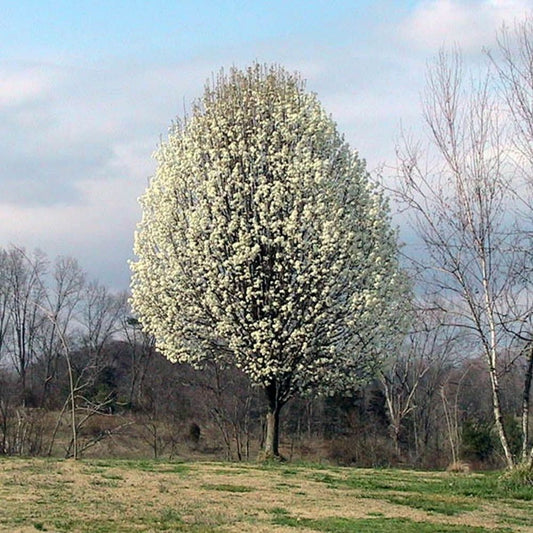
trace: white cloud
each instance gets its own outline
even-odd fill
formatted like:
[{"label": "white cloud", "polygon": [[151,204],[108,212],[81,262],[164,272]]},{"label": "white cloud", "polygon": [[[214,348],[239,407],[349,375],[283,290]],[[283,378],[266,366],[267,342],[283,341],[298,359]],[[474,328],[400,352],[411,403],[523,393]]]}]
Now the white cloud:
[{"label": "white cloud", "polygon": [[22,69],[9,67],[0,65],[0,75],[2,79],[0,86],[0,109],[29,103],[50,93],[55,81],[55,72],[52,72],[39,66],[30,66]]},{"label": "white cloud", "polygon": [[458,45],[466,52],[478,52],[482,47],[491,45],[495,40],[496,33],[504,21],[511,25],[514,21],[522,18],[533,8],[531,0],[473,0],[469,1],[453,0],[424,0],[418,5],[401,30],[401,34],[404,39],[419,48],[434,50],[444,45]]},{"label": "white cloud", "polygon": [[101,180],[83,182],[79,184],[84,200],[82,205],[46,206],[32,207],[28,206],[6,205],[0,208],[1,246],[12,244],[24,246],[29,249],[40,248],[52,257],[56,255],[70,255],[80,260],[81,264],[90,267],[91,275],[116,288],[123,288],[127,286],[129,274],[125,259],[131,255],[134,228],[140,217],[140,209],[136,201],[145,186],[146,180],[130,175],[128,179]]}]

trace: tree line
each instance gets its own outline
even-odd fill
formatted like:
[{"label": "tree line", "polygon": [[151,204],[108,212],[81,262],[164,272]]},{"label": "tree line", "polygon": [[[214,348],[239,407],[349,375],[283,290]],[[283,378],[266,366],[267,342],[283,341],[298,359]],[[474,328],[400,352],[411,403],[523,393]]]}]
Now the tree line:
[{"label": "tree line", "polygon": [[[210,363],[200,372],[189,365],[171,363],[156,351],[153,337],[144,333],[128,306],[126,293],[114,293],[95,281],[90,282],[74,258],[58,258],[52,262],[41,252],[27,253],[23,248],[11,247],[0,251],[1,344],[0,399],[0,449],[3,454],[82,456],[87,453],[125,455],[174,456],[182,454],[241,460],[254,458],[266,434],[262,396],[242,371]],[[457,326],[446,326],[443,310],[428,311],[426,305],[412,321],[413,327],[398,350],[374,379],[353,393],[316,398],[301,396],[289,401],[282,425],[282,452],[289,457],[324,458],[343,464],[442,467],[465,460],[478,467],[500,466],[503,454],[493,429],[489,376],[475,342]],[[499,372],[502,377],[502,403],[505,409],[504,423],[515,458],[521,453],[521,392],[528,355],[516,345],[501,356]]]}]

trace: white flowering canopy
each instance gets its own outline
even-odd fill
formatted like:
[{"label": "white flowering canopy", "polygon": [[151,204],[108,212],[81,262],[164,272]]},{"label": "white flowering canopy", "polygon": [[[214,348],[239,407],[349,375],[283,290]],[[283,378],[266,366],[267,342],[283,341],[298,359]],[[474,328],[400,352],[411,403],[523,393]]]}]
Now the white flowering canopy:
[{"label": "white flowering canopy", "polygon": [[143,216],[135,236],[136,261],[132,263],[132,304],[144,328],[155,336],[160,351],[171,360],[201,365],[209,358],[237,365],[256,383],[265,386],[277,382],[281,402],[296,392],[313,391],[331,393],[354,386],[390,347],[396,333],[405,284],[398,268],[396,234],[391,228],[386,201],[369,180],[364,164],[349,148],[314,94],[307,93],[300,78],[276,66],[254,65],[245,71],[234,69],[227,74],[221,73],[205,90],[203,98],[195,104],[188,119],[177,124],[157,152],[158,170],[141,200]]}]

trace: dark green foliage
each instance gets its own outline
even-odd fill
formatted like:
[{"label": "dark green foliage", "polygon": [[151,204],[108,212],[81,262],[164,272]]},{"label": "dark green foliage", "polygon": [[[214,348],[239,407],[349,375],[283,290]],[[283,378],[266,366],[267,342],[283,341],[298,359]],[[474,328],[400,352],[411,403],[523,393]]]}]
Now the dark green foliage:
[{"label": "dark green foliage", "polygon": [[189,441],[194,445],[197,446],[200,440],[201,434],[201,429],[199,425],[195,422],[191,422],[189,426],[188,437]]},{"label": "dark green foliage", "polygon": [[462,457],[467,460],[474,461],[486,461],[491,457],[494,451],[497,441],[493,433],[493,424],[488,422],[481,422],[472,420],[468,420],[463,424],[462,439]]},{"label": "dark green foliage", "polygon": [[515,458],[519,457],[521,452],[522,438],[522,430],[517,418],[511,415],[505,415],[504,418],[504,428],[508,439],[511,452]]}]

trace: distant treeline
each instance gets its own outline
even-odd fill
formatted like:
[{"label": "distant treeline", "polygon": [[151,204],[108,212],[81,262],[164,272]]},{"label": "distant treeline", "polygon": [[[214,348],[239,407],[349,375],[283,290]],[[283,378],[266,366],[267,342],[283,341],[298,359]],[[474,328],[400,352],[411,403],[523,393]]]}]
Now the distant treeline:
[{"label": "distant treeline", "polygon": [[[144,334],[129,309],[127,293],[114,294],[98,282],[89,282],[75,259],[62,257],[51,262],[44,254],[13,247],[0,252],[0,454],[73,456],[94,455],[175,457],[195,455],[240,460],[254,459],[264,437],[263,399],[244,374],[233,368],[222,368],[210,362],[200,371],[186,365],[171,363],[156,352],[154,339]],[[446,325],[437,311],[423,311],[399,354],[393,354],[381,373],[354,395],[295,399],[289,404],[283,423],[282,455],[290,457],[366,466],[397,464],[438,469],[464,460],[478,467],[501,466],[501,452],[493,423],[490,387],[484,362],[462,332]],[[520,453],[521,432],[520,421],[525,354],[509,349],[499,370],[506,416],[504,422],[515,455]]]}]

